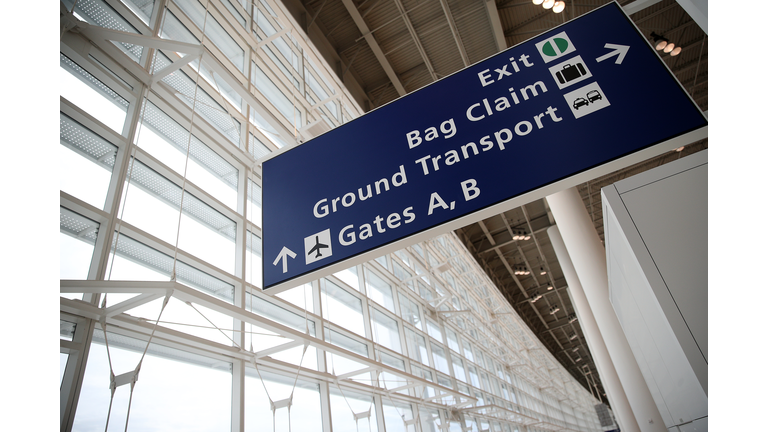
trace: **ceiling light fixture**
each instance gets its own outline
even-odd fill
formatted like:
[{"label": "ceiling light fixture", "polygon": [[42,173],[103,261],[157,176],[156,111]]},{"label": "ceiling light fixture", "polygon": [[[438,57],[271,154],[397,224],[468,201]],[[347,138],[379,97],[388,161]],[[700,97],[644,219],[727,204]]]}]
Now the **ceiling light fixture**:
[{"label": "ceiling light fixture", "polygon": [[548,291],[551,290],[555,289],[554,288],[552,285],[548,285],[547,288]]},{"label": "ceiling light fixture", "polygon": [[548,273],[542,268],[544,267],[540,267],[540,275],[545,275]]},{"label": "ceiling light fixture", "polygon": [[559,0],[532,0],[533,5],[541,5],[545,9],[551,9],[555,13],[561,13],[565,8],[565,1]]},{"label": "ceiling light fixture", "polygon": [[579,347],[577,346],[573,348],[572,351],[573,352],[575,352],[579,350]]},{"label": "ceiling light fixture", "polygon": [[662,35],[659,35],[652,31],[651,36],[654,42],[654,46],[657,51],[662,51],[666,53],[670,54],[670,56],[675,56],[679,55],[682,49],[681,47],[677,46],[668,39]]},{"label": "ceiling light fixture", "polygon": [[578,320],[578,319],[575,313],[573,313],[568,316],[569,321],[568,322],[569,324],[574,322]]},{"label": "ceiling light fixture", "polygon": [[512,230],[513,237],[511,238],[514,240],[528,240],[532,237],[524,230]]},{"label": "ceiling light fixture", "polygon": [[559,306],[555,304],[555,305],[550,307],[550,312],[549,310],[550,315],[554,315],[556,313],[560,310]]},{"label": "ceiling light fixture", "polygon": [[542,298],[542,296],[538,291],[534,291],[532,294],[531,301],[530,299],[531,303],[535,303],[537,301]]},{"label": "ceiling light fixture", "polygon": [[574,333],[573,333],[569,336],[569,340],[572,341],[577,338],[577,335]]}]

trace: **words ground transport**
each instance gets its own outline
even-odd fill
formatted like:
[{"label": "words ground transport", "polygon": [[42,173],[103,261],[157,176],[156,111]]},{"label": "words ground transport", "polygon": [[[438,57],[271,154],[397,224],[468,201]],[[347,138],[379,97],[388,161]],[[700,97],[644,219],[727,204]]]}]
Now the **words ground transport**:
[{"label": "words ground transport", "polygon": [[[372,257],[378,248],[503,202],[706,126],[708,121],[615,1],[434,83],[263,162],[263,289],[283,289],[333,264],[363,255]],[[675,121],[658,122],[667,112]]]}]

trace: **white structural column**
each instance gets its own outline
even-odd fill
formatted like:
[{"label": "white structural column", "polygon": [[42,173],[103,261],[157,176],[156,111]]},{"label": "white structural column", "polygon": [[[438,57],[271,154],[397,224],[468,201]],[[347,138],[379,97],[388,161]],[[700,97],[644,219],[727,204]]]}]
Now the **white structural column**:
[{"label": "white structural column", "polygon": [[667,431],[664,422],[650,392],[625,336],[609,299],[606,258],[605,250],[576,188],[571,188],[546,197],[571,260],[615,369],[640,430],[644,432]]},{"label": "white structural column", "polygon": [[591,353],[594,359],[601,379],[620,427],[622,431],[631,432],[640,430],[616,371],[585,294],[557,226],[553,226],[546,230],[567,283],[569,292],[581,327],[583,331]]}]

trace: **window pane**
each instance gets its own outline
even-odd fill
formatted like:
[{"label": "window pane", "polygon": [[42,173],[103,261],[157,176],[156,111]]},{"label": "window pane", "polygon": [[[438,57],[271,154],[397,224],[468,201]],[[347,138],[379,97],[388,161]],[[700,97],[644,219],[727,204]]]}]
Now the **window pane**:
[{"label": "window pane", "polygon": [[246,281],[261,288],[262,285],[262,239],[258,236],[249,231],[247,233],[247,249],[248,253],[246,263]]},{"label": "window pane", "polygon": [[59,152],[60,162],[60,189],[65,192],[82,200],[100,209],[104,207],[117,151],[117,147],[108,142],[90,130],[66,115],[60,112],[60,148]]},{"label": "window pane", "polygon": [[314,313],[314,300],[312,285],[308,283],[301,286],[290,289],[277,294],[276,296],[312,313]]},{"label": "window pane", "polygon": [[413,419],[413,415],[410,404],[394,403],[394,404],[388,400],[383,400],[382,404],[385,422],[385,425],[387,432],[415,432],[415,425],[410,425],[406,428],[405,421]]},{"label": "window pane", "polygon": [[417,304],[413,302],[406,296],[399,292],[400,307],[401,311],[401,315],[405,320],[413,325],[417,328],[422,329],[421,321],[419,312],[419,308]]},{"label": "window pane", "polygon": [[[237,208],[238,170],[194,135],[190,138],[188,130],[175,121],[152,102],[146,101],[144,109],[142,128],[139,134],[138,145],[177,173],[182,176],[186,175],[188,180],[234,210]],[[189,163],[186,162],[189,155]]]},{"label": "window pane", "polygon": [[[245,431],[289,430],[289,423],[291,430],[304,431],[322,431],[322,418],[319,388],[318,384],[299,379],[294,387],[295,376],[285,376],[267,372],[261,369],[257,370],[247,366],[245,382]],[[273,402],[286,399],[293,394],[289,420],[289,412],[287,408],[280,408],[275,411],[273,426],[272,421],[273,416],[270,406],[270,397]]]},{"label": "window pane", "polygon": [[255,62],[252,62],[252,72],[251,81],[256,87],[279,111],[287,120],[297,128],[301,128],[303,125],[301,118],[300,112],[294,109],[294,102],[286,96],[271,80],[261,69]]},{"label": "window pane", "polygon": [[[330,386],[330,402],[332,425],[333,431],[378,431],[377,425],[376,414],[373,397],[369,395],[358,394],[348,389],[341,391],[335,386]],[[354,414],[366,413],[366,416],[356,421]]]},{"label": "window pane", "polygon": [[244,66],[244,51],[209,12],[206,20],[204,17],[205,11],[205,7],[196,0],[173,0],[179,7],[200,29],[205,29],[205,34],[242,73]]},{"label": "window pane", "polygon": [[61,96],[73,103],[118,133],[122,133],[127,111],[129,105],[128,101],[119,95],[99,80],[66,56],[60,53],[60,72],[59,76],[60,82]]},{"label": "window pane", "polygon": [[366,268],[365,274],[367,294],[369,298],[383,306],[392,312],[394,312],[394,301],[391,286],[376,274]]},{"label": "window pane", "polygon": [[447,341],[448,343],[449,348],[458,353],[460,348],[459,349],[458,339],[456,333],[452,330],[448,328],[446,328]]},{"label": "window pane", "polygon": [[234,6],[232,2],[232,0],[227,0],[229,1],[223,1],[224,6],[229,10],[239,23],[244,27],[246,26],[246,21],[236,8]]},{"label": "window pane", "polygon": [[407,343],[409,357],[426,365],[429,365],[428,354],[424,337],[418,334],[409,328],[405,328],[406,343]]},{"label": "window pane", "polygon": [[248,178],[248,207],[246,210],[248,220],[260,227],[262,226],[262,187]]},{"label": "window pane", "polygon": [[[121,233],[116,247],[117,257],[112,254],[108,266],[108,277],[112,280],[167,281],[170,277],[173,267],[173,258],[147,246]],[[231,303],[233,302],[234,286],[197,269],[181,261],[177,261],[176,266],[177,281],[181,283]],[[115,244],[113,239],[112,250],[115,250]]]},{"label": "window pane", "polygon": [[[139,161],[135,161],[131,170],[131,182],[125,192],[126,196],[122,215],[124,220],[140,228],[172,245],[176,245],[177,229],[182,192],[181,188]],[[184,205],[178,237],[178,248],[196,256],[225,271],[233,272],[235,265],[235,237],[236,225],[234,221],[226,217],[187,191],[183,195]]]},{"label": "window pane", "polygon": [[[188,76],[182,69],[166,76],[161,80],[176,91],[176,97],[184,103],[191,109],[194,102],[195,112],[212,125],[235,145],[240,146],[240,123],[230,115],[226,108],[220,104],[202,88],[198,85],[195,93],[195,81]],[[172,63],[162,52],[156,52],[154,70],[160,70]]]},{"label": "window pane", "polygon": [[435,323],[429,320],[427,320],[427,324],[428,334],[433,338],[440,342],[443,342],[442,335],[442,333],[439,326]]},{"label": "window pane", "polygon": [[397,321],[380,312],[374,308],[371,308],[372,327],[374,339],[375,342],[396,352],[401,353],[401,349],[400,338]]},{"label": "window pane", "polygon": [[359,291],[359,284],[357,272],[357,267],[353,267],[346,269],[336,273],[333,275],[335,276],[354,289]]},{"label": "window pane", "polygon": [[249,310],[259,315],[299,331],[304,332],[308,331],[310,336],[315,336],[315,322],[272,303],[257,296],[251,294],[247,294],[247,305]]},{"label": "window pane", "polygon": [[472,352],[471,345],[469,342],[464,341],[463,344],[463,349],[464,355],[469,361],[474,362],[474,357]]},{"label": "window pane", "polygon": [[431,346],[435,368],[439,371],[448,374],[450,373],[449,367],[447,359],[444,348],[433,343],[432,342]]},{"label": "window pane", "polygon": [[348,330],[361,335],[365,334],[364,330],[361,300],[326,279],[322,279],[322,292],[323,316],[330,321]]},{"label": "window pane", "polygon": [[[152,343],[142,363],[140,379],[135,385],[130,408],[130,429],[135,431],[152,430],[230,431],[231,407],[231,364],[162,346]],[[82,389],[73,427],[73,431],[104,430],[110,400],[110,368],[102,330],[95,330],[90,350]],[[132,370],[136,367],[147,342],[108,332],[109,353],[116,375]],[[130,392],[130,384],[116,388],[109,425],[116,430],[124,430]]]},{"label": "window pane", "polygon": [[480,384],[476,368],[472,365],[468,363],[467,367],[472,385],[476,387],[480,388]]},{"label": "window pane", "polygon": [[458,358],[459,357],[452,356],[452,360],[454,372],[454,376],[460,381],[467,382],[467,380],[464,369],[462,359]]},{"label": "window pane", "polygon": [[[98,223],[60,206],[60,279],[68,279],[87,280],[99,227]],[[80,298],[80,294],[66,294],[65,297],[73,297]]]}]

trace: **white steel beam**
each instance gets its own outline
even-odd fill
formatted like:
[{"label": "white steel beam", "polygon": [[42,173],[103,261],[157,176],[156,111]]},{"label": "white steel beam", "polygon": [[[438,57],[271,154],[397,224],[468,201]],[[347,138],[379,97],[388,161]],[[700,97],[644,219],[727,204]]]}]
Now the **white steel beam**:
[{"label": "white steel beam", "polygon": [[[417,385],[428,385],[445,394],[470,399],[470,403],[476,402],[476,398],[462,394],[457,391],[431,382],[369,358],[349,351],[327,342],[243,309],[176,282],[99,281],[89,280],[68,281],[61,280],[60,292],[137,293],[155,292],[164,295],[172,289],[172,296],[181,301],[197,304],[244,322],[252,324],[287,338],[308,343],[322,350],[388,373]],[[178,342],[190,344],[209,350],[215,345],[215,350],[222,351],[233,357],[249,360],[254,355],[235,347],[230,347],[164,328],[157,328],[156,333],[170,335],[177,334],[185,336]],[[105,316],[106,310],[85,302],[60,298],[60,309],[65,312],[98,320]],[[105,322],[136,330],[145,330],[151,325],[129,316],[120,315],[106,318]]]},{"label": "white steel beam", "polygon": [[104,40],[127,43],[151,48],[160,49],[189,54],[195,54],[199,55],[203,53],[203,46],[200,44],[194,44],[138,34],[114,30],[92,25],[78,20],[77,27],[79,32],[95,42]]},{"label": "white steel beam", "polygon": [[495,0],[484,0],[484,2],[488,15],[495,41],[497,45],[497,53],[507,48],[507,45],[499,15]]},{"label": "white steel beam", "polygon": [[105,313],[107,317],[113,316],[142,305],[164,296],[163,292],[155,292],[153,293],[147,293],[141,294],[116,304],[107,308]]},{"label": "white steel beam", "polygon": [[415,30],[407,14],[408,13],[400,0],[394,0],[400,14],[423,60],[428,70],[433,81],[437,81],[437,76],[431,63],[422,45],[418,35]]},{"label": "white steel beam", "polygon": [[407,94],[399,78],[389,62],[375,38],[369,29],[364,19],[360,14],[352,0],[341,0],[355,23],[367,42],[369,46],[390,80],[400,96]]},{"label": "white steel beam", "polygon": [[631,15],[655,4],[661,2],[661,0],[637,0],[623,6],[624,10],[627,15]]},{"label": "white steel beam", "polygon": [[453,36],[465,67],[469,66],[470,62],[459,33],[451,11],[447,2],[447,0],[439,0],[445,15],[448,22],[449,27]]},{"label": "white steel beam", "polygon": [[284,351],[295,347],[304,345],[306,343],[302,340],[292,340],[292,341],[273,347],[262,350],[255,353],[253,355],[254,358],[261,358]]}]

